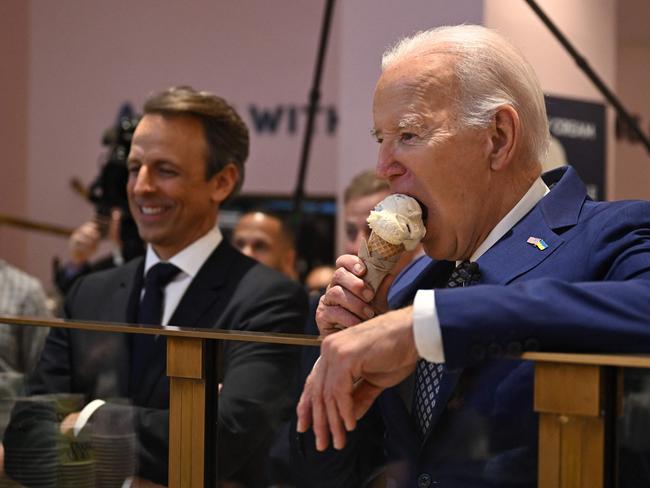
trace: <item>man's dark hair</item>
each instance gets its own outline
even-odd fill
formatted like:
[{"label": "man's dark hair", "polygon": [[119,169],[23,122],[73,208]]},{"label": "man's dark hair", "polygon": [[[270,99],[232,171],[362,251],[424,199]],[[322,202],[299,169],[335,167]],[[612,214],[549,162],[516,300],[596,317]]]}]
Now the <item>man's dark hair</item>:
[{"label": "man's dark hair", "polygon": [[353,178],[345,189],[344,194],[344,203],[347,203],[351,200],[374,194],[381,191],[389,191],[389,185],[387,180],[381,179],[377,176],[373,170],[367,170],[358,174]]},{"label": "man's dark hair", "polygon": [[208,92],[195,90],[188,86],[173,87],[149,97],[144,105],[144,114],[158,114],[176,116],[189,116],[197,118],[202,125],[208,149],[206,157],[206,179],[210,178],[232,162],[238,169],[238,179],[233,195],[241,188],[244,180],[244,165],[249,153],[249,130],[234,108],[222,98]]},{"label": "man's dark hair", "polygon": [[244,212],[240,215],[239,220],[248,215],[260,213],[267,217],[278,221],[280,225],[280,234],[282,239],[294,249],[296,246],[296,241],[295,232],[289,221],[289,219],[283,215],[279,213],[261,208],[254,208]]}]

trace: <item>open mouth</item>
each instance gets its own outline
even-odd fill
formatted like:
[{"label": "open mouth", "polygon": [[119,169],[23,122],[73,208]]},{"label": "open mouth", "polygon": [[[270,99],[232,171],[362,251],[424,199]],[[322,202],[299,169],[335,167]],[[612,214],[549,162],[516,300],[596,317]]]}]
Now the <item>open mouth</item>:
[{"label": "open mouth", "polygon": [[422,214],[422,218],[423,222],[426,222],[428,214],[428,208],[418,199],[414,197],[413,197],[418,203],[420,206]]}]

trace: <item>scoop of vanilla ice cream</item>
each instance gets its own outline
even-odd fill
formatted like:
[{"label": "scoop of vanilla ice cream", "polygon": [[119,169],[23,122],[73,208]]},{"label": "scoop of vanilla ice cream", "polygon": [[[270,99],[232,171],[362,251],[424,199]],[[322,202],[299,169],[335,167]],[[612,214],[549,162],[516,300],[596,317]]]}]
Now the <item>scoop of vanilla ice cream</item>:
[{"label": "scoop of vanilla ice cream", "polygon": [[369,226],[379,237],[392,244],[396,245],[403,244],[406,250],[414,249],[427,232],[422,220],[422,212],[419,203],[412,197],[402,194],[392,194],[380,202],[370,214],[367,220]]}]

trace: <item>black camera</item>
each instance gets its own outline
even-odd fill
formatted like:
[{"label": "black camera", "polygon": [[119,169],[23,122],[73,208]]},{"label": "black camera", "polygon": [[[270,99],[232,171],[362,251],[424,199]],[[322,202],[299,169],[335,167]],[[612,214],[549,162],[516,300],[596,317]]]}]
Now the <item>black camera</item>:
[{"label": "black camera", "polygon": [[103,237],[107,232],[112,210],[117,208],[121,211],[120,236],[122,243],[122,255],[126,261],[144,253],[144,245],[139,236],[136,225],[129,211],[127,192],[128,173],[127,160],[134,132],[139,121],[138,117],[127,103],[121,110],[116,125],[105,130],[102,138],[102,143],[107,149],[107,156],[98,176],[89,188],[89,199],[94,205],[98,223]]}]

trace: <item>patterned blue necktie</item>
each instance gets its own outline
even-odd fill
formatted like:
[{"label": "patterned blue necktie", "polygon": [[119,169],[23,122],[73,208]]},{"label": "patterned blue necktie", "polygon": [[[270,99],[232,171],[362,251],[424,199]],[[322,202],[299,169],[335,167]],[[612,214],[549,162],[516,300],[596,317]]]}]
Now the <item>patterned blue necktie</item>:
[{"label": "patterned blue necktie", "polygon": [[[147,272],[145,278],[144,293],[138,309],[137,320],[138,324],[161,325],[164,303],[164,289],[181,270],[171,263],[159,262]],[[131,361],[131,392],[139,382],[147,365],[151,360],[155,350],[155,336],[151,334],[134,334],[132,338]]]},{"label": "patterned blue necktie", "polygon": [[[417,364],[415,377],[416,381],[415,389],[413,413],[418,431],[423,439],[430,429],[434,410],[439,392],[444,370],[444,365],[439,363],[432,363],[420,358]],[[447,284],[447,288],[452,288],[470,286],[477,283],[480,279],[480,273],[477,263],[471,263],[468,261],[463,261],[455,268],[450,277]]]}]

